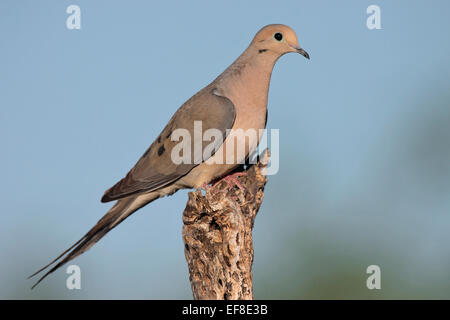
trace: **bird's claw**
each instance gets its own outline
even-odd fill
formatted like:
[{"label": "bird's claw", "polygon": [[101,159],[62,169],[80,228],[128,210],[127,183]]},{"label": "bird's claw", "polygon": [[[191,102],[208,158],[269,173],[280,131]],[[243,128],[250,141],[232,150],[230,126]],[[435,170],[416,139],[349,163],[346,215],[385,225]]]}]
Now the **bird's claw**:
[{"label": "bird's claw", "polygon": [[223,181],[225,181],[227,184],[229,189],[234,188],[232,187],[237,186],[240,190],[244,192],[246,190],[245,189],[242,185],[238,179],[238,177],[242,176],[246,176],[248,174],[245,172],[237,172],[226,176],[212,185],[213,189],[215,187]]}]

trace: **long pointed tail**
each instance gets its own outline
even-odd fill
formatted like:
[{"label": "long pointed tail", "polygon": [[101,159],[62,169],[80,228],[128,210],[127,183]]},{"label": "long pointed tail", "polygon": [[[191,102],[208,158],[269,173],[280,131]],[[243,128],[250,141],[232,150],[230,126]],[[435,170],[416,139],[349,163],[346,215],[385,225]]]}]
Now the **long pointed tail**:
[{"label": "long pointed tail", "polygon": [[101,218],[94,227],[87,232],[84,236],[73,245],[48,264],[30,276],[29,275],[28,279],[33,277],[46,269],[56,262],[58,263],[55,265],[42,276],[31,288],[32,289],[40,283],[46,277],[69,261],[75,258],[85,252],[116,226],[141,207],[145,205],[159,197],[157,194],[148,194],[146,195],[129,197],[117,201],[115,205]]}]

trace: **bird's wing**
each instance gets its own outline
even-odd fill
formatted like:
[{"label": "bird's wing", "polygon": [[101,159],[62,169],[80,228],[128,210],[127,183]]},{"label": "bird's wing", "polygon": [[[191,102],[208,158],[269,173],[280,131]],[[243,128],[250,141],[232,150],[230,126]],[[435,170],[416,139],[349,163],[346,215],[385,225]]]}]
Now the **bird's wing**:
[{"label": "bird's wing", "polygon": [[[145,192],[153,191],[168,185],[185,175],[200,163],[197,159],[208,160],[201,157],[206,146],[213,144],[216,151],[222,144],[233,125],[236,115],[236,110],[231,100],[217,93],[217,88],[206,87],[190,99],[178,109],[161,133],[126,176],[112,187],[106,191],[101,201],[106,202],[119,199],[130,195]],[[186,129],[191,139],[190,147],[191,153],[191,162],[177,164],[171,159],[172,149],[183,140],[173,142],[171,138],[175,129]],[[203,132],[213,128],[219,130],[222,134],[220,141],[203,141]],[[201,121],[201,134],[194,134],[194,121]],[[201,148],[193,147],[196,142]]]}]

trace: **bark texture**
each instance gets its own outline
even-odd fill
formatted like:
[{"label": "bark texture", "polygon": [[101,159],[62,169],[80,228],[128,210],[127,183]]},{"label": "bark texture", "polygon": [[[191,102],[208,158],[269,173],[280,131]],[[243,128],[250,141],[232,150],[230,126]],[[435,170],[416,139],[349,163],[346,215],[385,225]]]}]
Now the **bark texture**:
[{"label": "bark texture", "polygon": [[265,170],[269,160],[269,153],[266,149],[258,162],[246,170],[247,175],[237,178],[243,189],[236,186],[230,186],[226,181],[222,181],[212,188],[206,191],[204,196],[200,190],[188,193],[189,198],[183,214],[183,229],[182,233],[185,246],[185,255],[188,265],[191,285],[194,299],[238,300],[237,299],[249,300],[253,299],[252,277],[253,249],[252,232],[255,218],[263,199],[264,193],[264,187],[266,183]]}]

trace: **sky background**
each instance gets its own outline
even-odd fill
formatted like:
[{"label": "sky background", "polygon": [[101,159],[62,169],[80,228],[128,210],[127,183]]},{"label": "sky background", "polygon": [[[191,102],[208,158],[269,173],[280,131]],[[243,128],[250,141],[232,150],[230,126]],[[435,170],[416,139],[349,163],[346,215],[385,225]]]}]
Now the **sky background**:
[{"label": "sky background", "polygon": [[[301,46],[312,56],[310,61],[296,54],[282,56],[274,68],[269,95],[269,128],[280,129],[280,172],[269,177],[265,197],[254,227],[254,294],[257,299],[311,299],[450,298],[450,80],[449,1],[364,0],[344,1],[159,1],[27,1],[6,0],[0,1],[0,146],[1,150],[0,299],[192,299],[181,235],[181,215],[187,200],[187,190],[154,202],[132,216],[72,263],[81,266],[82,290],[66,290],[66,267],[58,270],[31,292],[32,281],[25,278],[70,246],[98,221],[111,205],[99,203],[104,191],[125,175],[160,132],[177,108],[196,92],[214,79],[246,48],[256,32],[267,23],[284,23],[296,30]],[[366,267],[375,263],[381,267],[381,290],[366,289]],[[66,29],[66,8],[73,3],[81,7],[81,30]],[[366,8],[373,3],[381,6],[381,30],[368,30]]]}]

